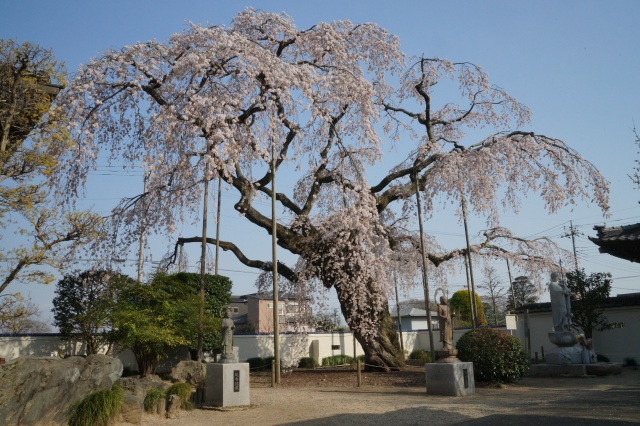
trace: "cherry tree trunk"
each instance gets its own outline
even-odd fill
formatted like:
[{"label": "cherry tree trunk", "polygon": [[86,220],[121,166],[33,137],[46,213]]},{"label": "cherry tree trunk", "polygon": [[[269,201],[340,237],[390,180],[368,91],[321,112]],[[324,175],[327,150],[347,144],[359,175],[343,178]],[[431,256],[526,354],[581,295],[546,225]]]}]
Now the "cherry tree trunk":
[{"label": "cherry tree trunk", "polygon": [[404,366],[404,354],[400,346],[399,336],[388,309],[387,305],[382,309],[377,311],[373,310],[369,314],[379,325],[375,333],[364,333],[357,325],[362,312],[357,312],[349,297],[345,294],[345,290],[335,286],[338,296],[342,313],[354,336],[361,346],[365,354],[365,370],[377,370],[381,369],[388,371]]}]

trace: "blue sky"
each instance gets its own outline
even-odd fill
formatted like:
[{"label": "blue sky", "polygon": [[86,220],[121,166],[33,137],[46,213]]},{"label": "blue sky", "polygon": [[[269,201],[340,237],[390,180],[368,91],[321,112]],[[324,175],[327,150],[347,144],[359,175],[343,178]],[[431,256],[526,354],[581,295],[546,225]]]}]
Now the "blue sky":
[{"label": "blue sky", "polygon": [[[533,111],[533,119],[527,129],[562,139],[597,166],[611,182],[611,216],[606,223],[613,226],[640,221],[638,202],[640,195],[628,177],[639,157],[632,130],[635,121],[640,128],[640,28],[640,2],[634,1],[406,1],[268,1],[217,1],[115,0],[100,2],[87,1],[1,0],[0,5],[0,37],[33,42],[52,49],[72,74],[83,63],[107,49],[152,39],[162,41],[185,28],[187,21],[227,25],[238,11],[250,6],[263,11],[287,12],[301,29],[321,21],[348,19],[357,22],[373,21],[399,36],[403,50],[410,55],[422,55],[476,63],[489,73],[492,82],[501,86]],[[640,291],[640,266],[598,252],[587,236],[594,236],[593,225],[605,223],[598,209],[584,204],[552,216],[547,215],[533,194],[517,216],[507,212],[503,218],[520,236],[547,235],[569,249],[571,240],[563,237],[571,219],[581,233],[576,242],[580,265],[591,271],[612,272],[614,279],[613,295]],[[141,187],[141,175],[115,175],[113,170],[105,168],[91,177],[95,185],[87,202],[106,212],[126,188]],[[221,270],[233,279],[235,294],[252,292],[255,273],[223,254]],[[254,241],[256,230],[246,225],[232,210],[223,209],[223,233],[229,229],[242,241]],[[464,241],[462,230],[454,220],[446,224],[428,223],[426,229],[458,246]],[[12,288],[27,293],[48,312],[55,287],[51,285]],[[168,249],[167,241],[154,241],[152,252],[154,261]],[[255,256],[269,256],[269,242],[267,238],[264,250],[253,247]],[[197,228],[184,228],[183,236],[199,235]],[[450,289],[461,288],[465,277],[457,277]],[[472,220],[470,232],[479,232],[483,224]],[[233,202],[234,196],[230,191],[223,196],[223,201]],[[508,280],[504,269],[498,271],[505,284]],[[197,253],[189,256],[194,264]],[[419,288],[413,296],[420,297]]]}]

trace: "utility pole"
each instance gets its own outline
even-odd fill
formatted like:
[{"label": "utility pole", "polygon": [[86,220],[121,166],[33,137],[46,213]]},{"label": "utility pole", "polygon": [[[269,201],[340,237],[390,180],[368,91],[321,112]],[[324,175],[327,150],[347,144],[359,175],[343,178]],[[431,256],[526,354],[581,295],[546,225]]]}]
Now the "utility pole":
[{"label": "utility pole", "polygon": [[[142,284],[143,277],[144,257],[144,253],[146,226],[146,220],[143,219],[142,223],[142,227],[139,238],[138,264],[137,273],[137,278],[138,284]],[[143,203],[146,203],[147,182],[149,175],[148,173],[143,176],[143,193],[145,198],[143,198]]]},{"label": "utility pole", "polygon": [[570,227],[569,232],[561,236],[564,237],[571,237],[572,241],[574,260],[574,264],[576,272],[579,268],[578,264],[577,251],[576,252],[575,237],[576,235],[580,235],[582,234],[578,231],[576,229],[573,225],[572,221],[570,221]]}]

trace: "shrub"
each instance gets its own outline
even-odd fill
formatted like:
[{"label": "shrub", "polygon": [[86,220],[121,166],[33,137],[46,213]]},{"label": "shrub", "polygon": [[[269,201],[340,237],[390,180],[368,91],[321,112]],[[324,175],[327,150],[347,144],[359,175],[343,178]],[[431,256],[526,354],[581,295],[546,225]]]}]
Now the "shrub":
[{"label": "shrub", "polygon": [[634,359],[636,358],[628,357],[624,359],[624,366],[629,367],[637,368],[638,366],[638,362]]},{"label": "shrub", "polygon": [[318,365],[314,358],[308,357],[304,357],[300,359],[298,366],[298,368],[302,368],[311,369],[316,368]]},{"label": "shrub", "polygon": [[193,390],[192,386],[188,383],[182,382],[177,382],[167,389],[166,394],[167,397],[170,397],[171,395],[175,395],[179,396],[181,403],[181,408],[189,410],[193,408],[191,401],[190,403],[191,394]]},{"label": "shrub", "polygon": [[248,362],[251,370],[270,370],[273,358],[273,357],[264,358],[258,357],[253,357],[255,358],[250,358],[246,361]]},{"label": "shrub", "polygon": [[120,412],[124,397],[124,391],[120,386],[114,385],[111,389],[98,391],[90,394],[80,401],[72,406],[69,415],[69,426],[106,426],[112,422]]},{"label": "shrub", "polygon": [[493,329],[474,329],[464,334],[457,343],[458,357],[461,361],[473,362],[474,377],[477,381],[491,383],[514,382],[520,379],[524,373],[528,371],[530,361],[525,353],[519,340],[514,337]]},{"label": "shrub", "polygon": [[428,363],[432,362],[431,355],[429,352],[422,350],[418,349],[413,351],[412,351],[409,357],[410,360],[419,361],[424,363]]},{"label": "shrub", "polygon": [[144,410],[147,412],[153,412],[159,400],[166,400],[166,393],[162,388],[153,388],[149,389],[144,399],[143,404]]},{"label": "shrub", "polygon": [[354,363],[353,357],[346,355],[335,355],[329,357],[323,358],[322,363],[323,366],[336,366],[350,364]]}]

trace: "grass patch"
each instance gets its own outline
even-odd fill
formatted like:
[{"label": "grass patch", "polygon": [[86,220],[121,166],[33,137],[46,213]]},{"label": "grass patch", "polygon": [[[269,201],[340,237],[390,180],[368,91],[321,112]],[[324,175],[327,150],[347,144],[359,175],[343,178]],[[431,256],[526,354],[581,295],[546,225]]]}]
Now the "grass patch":
[{"label": "grass patch", "polygon": [[118,385],[113,385],[111,389],[98,391],[90,394],[86,397],[72,406],[69,416],[69,426],[107,426],[114,421],[120,411],[124,397],[124,390]]},{"label": "grass patch", "polygon": [[167,389],[166,394],[167,398],[173,395],[179,396],[181,403],[181,408],[187,410],[193,409],[193,405],[190,400],[193,388],[189,383],[181,382],[177,382]]},{"label": "grass patch", "polygon": [[346,355],[336,355],[332,356],[323,358],[322,363],[323,366],[331,366],[350,365],[354,363],[353,357]]},{"label": "grass patch", "polygon": [[153,388],[149,389],[144,399],[143,404],[144,410],[149,413],[152,413],[155,409],[158,403],[158,401],[162,400],[166,402],[166,393],[162,388]]}]

